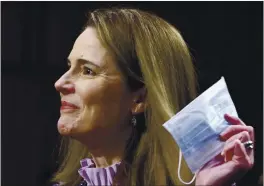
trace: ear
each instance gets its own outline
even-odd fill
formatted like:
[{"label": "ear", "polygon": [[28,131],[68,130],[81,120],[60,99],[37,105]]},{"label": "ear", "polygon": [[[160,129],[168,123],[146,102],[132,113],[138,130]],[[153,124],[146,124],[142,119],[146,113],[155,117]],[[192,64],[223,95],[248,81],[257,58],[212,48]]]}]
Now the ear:
[{"label": "ear", "polygon": [[146,98],[147,92],[145,87],[143,87],[141,88],[135,92],[133,93],[132,102],[132,106],[131,111],[133,115],[136,115],[141,113],[145,111],[147,105],[147,101]]}]

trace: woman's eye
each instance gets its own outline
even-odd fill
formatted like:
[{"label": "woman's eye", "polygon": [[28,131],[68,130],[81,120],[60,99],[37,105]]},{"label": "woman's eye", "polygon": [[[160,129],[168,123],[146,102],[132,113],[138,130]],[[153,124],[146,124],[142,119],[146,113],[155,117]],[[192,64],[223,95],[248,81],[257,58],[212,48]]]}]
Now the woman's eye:
[{"label": "woman's eye", "polygon": [[94,72],[94,71],[87,67],[82,67],[82,74],[87,75],[93,76],[97,74]]}]

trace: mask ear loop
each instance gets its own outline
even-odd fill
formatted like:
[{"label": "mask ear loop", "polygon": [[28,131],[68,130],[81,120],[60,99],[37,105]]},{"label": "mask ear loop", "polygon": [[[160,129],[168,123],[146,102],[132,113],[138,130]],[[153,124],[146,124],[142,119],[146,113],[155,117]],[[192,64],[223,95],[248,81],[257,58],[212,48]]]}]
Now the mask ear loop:
[{"label": "mask ear loop", "polygon": [[182,180],[180,176],[181,165],[182,157],[182,153],[180,149],[179,153],[179,157],[178,170],[178,176],[180,181],[184,184],[189,185],[193,183],[196,177],[196,173],[190,182],[186,182]]}]

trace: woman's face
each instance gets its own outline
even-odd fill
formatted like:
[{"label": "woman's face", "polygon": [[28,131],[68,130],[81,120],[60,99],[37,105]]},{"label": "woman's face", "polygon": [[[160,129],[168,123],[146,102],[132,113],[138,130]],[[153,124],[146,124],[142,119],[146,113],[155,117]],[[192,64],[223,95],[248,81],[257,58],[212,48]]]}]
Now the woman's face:
[{"label": "woman's face", "polygon": [[57,127],[60,134],[64,135],[77,136],[96,133],[103,134],[108,132],[112,129],[119,130],[129,125],[124,125],[132,103],[132,95],[126,86],[122,76],[116,65],[98,40],[96,30],[89,26],[77,39],[68,58],[68,62],[70,67],[68,71],[60,77],[55,84],[55,88],[60,92],[62,105],[60,111],[60,116]]}]

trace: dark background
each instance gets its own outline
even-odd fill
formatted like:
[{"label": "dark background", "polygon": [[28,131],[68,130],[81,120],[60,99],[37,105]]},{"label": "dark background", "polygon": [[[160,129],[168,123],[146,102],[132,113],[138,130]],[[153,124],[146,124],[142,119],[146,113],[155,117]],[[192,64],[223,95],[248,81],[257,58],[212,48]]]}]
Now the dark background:
[{"label": "dark background", "polygon": [[194,62],[197,68],[200,87],[200,93],[224,76],[226,80],[232,97],[240,116],[247,124],[255,127],[256,137],[256,162],[254,167],[242,180],[238,185],[252,186],[256,184],[258,179],[262,172],[263,160],[263,110],[262,106],[263,100],[263,79],[262,74],[263,66],[263,23],[262,2],[129,2],[121,4],[117,2],[8,2],[1,2],[2,14],[1,18],[2,26],[1,36],[2,52],[2,155],[2,186],[39,186],[44,184],[56,168],[55,160],[57,152],[56,147],[59,138],[56,127],[59,111],[60,99],[53,86],[55,81],[66,69],[66,59],[74,42],[86,20],[85,13],[96,8],[109,7],[113,5],[135,7],[153,12],[167,20],[178,28],[189,45],[194,58]]}]

